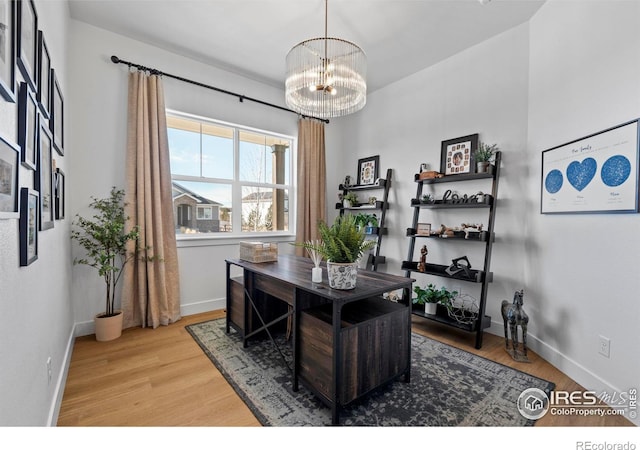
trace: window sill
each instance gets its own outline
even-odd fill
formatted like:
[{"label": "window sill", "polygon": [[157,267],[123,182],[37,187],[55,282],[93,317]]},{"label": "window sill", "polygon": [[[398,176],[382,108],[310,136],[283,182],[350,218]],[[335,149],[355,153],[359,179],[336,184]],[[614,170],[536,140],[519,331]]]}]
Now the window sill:
[{"label": "window sill", "polygon": [[236,235],[230,236],[176,236],[177,248],[199,247],[208,246],[216,246],[239,245],[240,242],[249,241],[286,243],[295,241],[295,235],[290,233],[285,233],[281,234],[271,234],[267,235],[261,234],[248,234],[240,236]]}]

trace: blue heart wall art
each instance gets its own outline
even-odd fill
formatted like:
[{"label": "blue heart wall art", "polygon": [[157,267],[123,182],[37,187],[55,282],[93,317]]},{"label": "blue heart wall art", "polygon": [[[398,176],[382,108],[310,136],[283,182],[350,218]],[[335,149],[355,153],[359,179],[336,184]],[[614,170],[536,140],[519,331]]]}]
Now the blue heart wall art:
[{"label": "blue heart wall art", "polygon": [[594,158],[588,157],[581,162],[575,161],[571,162],[568,166],[566,172],[568,182],[578,191],[582,191],[593,179],[597,171],[597,164]]}]

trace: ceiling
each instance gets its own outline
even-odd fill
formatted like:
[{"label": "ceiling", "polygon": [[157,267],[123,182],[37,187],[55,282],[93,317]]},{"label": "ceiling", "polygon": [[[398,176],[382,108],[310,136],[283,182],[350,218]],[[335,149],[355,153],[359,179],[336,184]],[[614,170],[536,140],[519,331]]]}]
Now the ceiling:
[{"label": "ceiling", "polygon": [[[286,53],[295,45],[306,39],[324,36],[324,0],[68,0],[72,18],[280,88],[284,87]],[[545,0],[330,0],[328,4],[328,35],[352,41],[367,53],[368,93],[439,62],[461,51],[526,21],[542,6]],[[127,61],[126,49],[113,48],[113,54]],[[131,61],[143,65],[152,65],[151,61]]]}]

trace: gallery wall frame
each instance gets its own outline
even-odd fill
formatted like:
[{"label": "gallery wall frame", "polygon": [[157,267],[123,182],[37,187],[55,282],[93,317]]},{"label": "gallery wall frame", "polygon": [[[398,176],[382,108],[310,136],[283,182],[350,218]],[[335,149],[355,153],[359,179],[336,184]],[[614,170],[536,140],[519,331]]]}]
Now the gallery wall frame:
[{"label": "gallery wall frame", "polygon": [[37,62],[38,48],[37,33],[38,29],[37,24],[37,14],[34,2],[33,0],[23,0],[15,2],[17,10],[17,39],[17,50],[16,57],[17,65],[26,82],[28,82],[34,92],[37,92]]},{"label": "gallery wall frame", "polygon": [[38,64],[37,79],[38,89],[36,98],[37,98],[41,112],[44,118],[49,119],[50,115],[51,93],[51,63],[50,56],[43,32],[39,29],[38,34]]},{"label": "gallery wall frame", "polygon": [[16,29],[15,25],[16,7],[16,2],[9,0],[0,0],[0,94],[6,101],[15,102],[15,89],[16,79],[15,75],[16,61]]},{"label": "gallery wall frame", "polygon": [[379,155],[374,156],[360,159],[358,161],[357,184],[360,185],[371,185],[375,183],[378,178],[379,174]]},{"label": "gallery wall frame", "polygon": [[20,206],[19,233],[20,261],[20,266],[28,266],[38,259],[38,227],[39,216],[38,212],[39,208],[39,193],[32,189],[23,186],[20,193]]},{"label": "gallery wall frame", "polygon": [[38,161],[35,179],[35,189],[39,192],[40,198],[40,206],[39,223],[41,231],[53,228],[54,224],[55,210],[53,183],[53,143],[51,133],[43,122],[40,127],[39,136]]},{"label": "gallery wall frame", "polygon": [[14,219],[19,217],[19,158],[20,152],[19,147],[1,136],[0,137],[0,219]]},{"label": "gallery wall frame", "polygon": [[441,142],[441,162],[440,173],[447,175],[457,175],[462,174],[475,173],[475,153],[478,147],[479,136],[478,133],[447,140]]},{"label": "gallery wall frame", "polygon": [[26,82],[21,82],[18,94],[18,144],[21,150],[21,161],[22,165],[32,170],[36,170],[36,160],[39,135],[39,124],[38,103],[34,94]]},{"label": "gallery wall frame", "polygon": [[63,220],[65,216],[66,191],[65,176],[64,172],[60,168],[56,168],[55,175],[55,183],[54,187],[55,195],[55,220]]},{"label": "gallery wall frame", "polygon": [[640,119],[636,119],[546,150],[542,152],[541,193],[541,214],[600,213],[638,213],[638,174],[640,151]]},{"label": "gallery wall frame", "polygon": [[51,87],[52,93],[49,125],[53,138],[53,145],[56,151],[62,156],[64,155],[64,99],[58,79],[55,70],[51,69]]}]

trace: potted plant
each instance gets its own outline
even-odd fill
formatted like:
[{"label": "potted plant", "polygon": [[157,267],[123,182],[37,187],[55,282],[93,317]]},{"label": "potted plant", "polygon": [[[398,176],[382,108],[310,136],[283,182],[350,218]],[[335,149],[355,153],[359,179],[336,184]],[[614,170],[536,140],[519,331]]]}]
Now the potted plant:
[{"label": "potted plant", "polygon": [[412,298],[412,304],[425,305],[425,313],[433,315],[436,314],[437,308],[437,304],[441,304],[449,310],[453,305],[453,299],[458,295],[458,291],[450,291],[444,286],[439,289],[437,289],[435,285],[430,283],[427,286],[425,290],[419,286],[414,286],[414,291],[418,297]]},{"label": "potted plant", "polygon": [[371,232],[370,228],[378,227],[379,222],[377,217],[375,214],[359,213],[355,216],[356,225],[359,229],[364,230],[365,234],[369,231]]},{"label": "potted plant", "polygon": [[344,196],[343,200],[343,204],[344,208],[349,208],[358,206],[358,195],[353,192],[349,192]]},{"label": "potted plant", "polygon": [[322,255],[327,262],[327,272],[330,288],[342,290],[348,290],[356,287],[358,262],[363,253],[376,245],[375,241],[366,240],[364,232],[357,228],[355,216],[348,214],[337,217],[331,227],[321,221],[318,225],[318,230],[321,238],[321,242],[308,242],[296,244],[315,251]]},{"label": "potted plant", "polygon": [[84,264],[95,268],[106,283],[106,294],[105,311],[95,316],[95,332],[97,341],[106,341],[118,338],[122,331],[123,315],[121,311],[115,309],[116,288],[124,267],[137,254],[127,251],[127,244],[130,240],[135,242],[135,250],[138,250],[139,231],[137,227],[133,227],[129,232],[125,231],[125,224],[128,219],[125,215],[124,190],[120,190],[113,186],[109,197],[102,199],[92,198],[90,205],[96,212],[90,219],[76,215],[71,233],[71,238],[79,243],[86,251],[86,257],[74,259],[74,264]]},{"label": "potted plant", "polygon": [[480,141],[478,150],[474,154],[478,173],[484,173],[488,172],[489,166],[493,159],[496,153],[499,149],[496,144],[489,145]]}]

